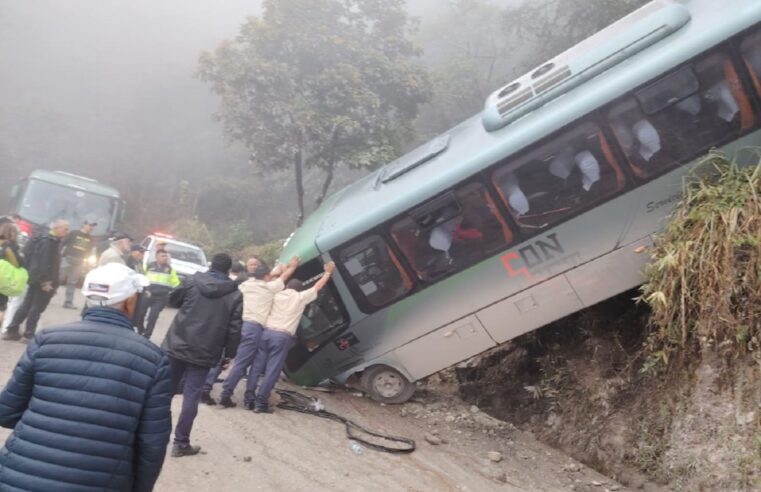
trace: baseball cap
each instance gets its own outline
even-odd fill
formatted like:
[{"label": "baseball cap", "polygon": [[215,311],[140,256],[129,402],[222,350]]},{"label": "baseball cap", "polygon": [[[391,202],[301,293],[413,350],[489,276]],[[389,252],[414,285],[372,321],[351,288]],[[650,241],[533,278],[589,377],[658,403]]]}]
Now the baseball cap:
[{"label": "baseball cap", "polygon": [[128,234],[121,232],[117,232],[110,240],[115,241],[123,239],[127,239],[132,240],[132,239]]},{"label": "baseball cap", "polygon": [[87,225],[96,226],[98,225],[97,221],[89,219],[85,219],[87,220],[84,220],[83,225]]},{"label": "baseball cap", "polygon": [[134,244],[130,247],[130,251],[134,251],[145,252],[145,248],[138,244]]},{"label": "baseball cap", "polygon": [[86,275],[81,293],[90,301],[100,302],[101,306],[107,306],[117,304],[140,292],[150,284],[147,278],[122,264],[116,263],[110,263],[92,270]]}]

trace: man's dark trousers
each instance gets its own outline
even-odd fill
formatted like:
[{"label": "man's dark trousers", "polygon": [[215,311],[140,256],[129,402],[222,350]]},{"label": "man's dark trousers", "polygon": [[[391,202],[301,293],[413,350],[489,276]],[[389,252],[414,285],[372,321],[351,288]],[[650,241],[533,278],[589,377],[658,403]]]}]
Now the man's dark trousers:
[{"label": "man's dark trousers", "polygon": [[184,377],[182,408],[174,432],[174,443],[180,446],[186,446],[190,445],[190,435],[194,420],[197,414],[202,389],[210,368],[198,366],[172,357],[168,357],[171,369],[171,389],[173,394],[176,393],[181,381]]},{"label": "man's dark trousers", "polygon": [[[245,374],[247,369],[252,365],[256,355],[263,330],[262,325],[256,322],[250,321],[244,321],[242,327],[242,332],[241,341],[231,369],[224,382],[221,398],[230,398],[240,380]],[[256,378],[249,377],[244,398],[245,402],[254,402],[254,392],[256,385]]]},{"label": "man's dark trousers", "polygon": [[152,335],[160,313],[166,306],[169,298],[167,294],[161,294],[159,295],[151,295],[149,299],[146,300],[147,307],[145,308],[147,312],[147,320],[145,323],[145,327],[142,335],[149,339]]},{"label": "man's dark trousers", "polygon": [[[270,394],[275,385],[284,365],[287,354],[293,343],[294,338],[290,333],[272,330],[264,328],[261,336],[257,353],[252,366],[246,391],[256,392],[255,403],[256,408],[267,408]],[[264,371],[264,376],[257,392],[256,391],[258,375]]]},{"label": "man's dark trousers", "polygon": [[54,295],[55,291],[45,292],[40,285],[30,285],[23,302],[15,314],[13,319],[6,330],[11,333],[18,333],[21,324],[26,318],[26,327],[24,335],[28,338],[34,336],[41,315],[45,310]]}]

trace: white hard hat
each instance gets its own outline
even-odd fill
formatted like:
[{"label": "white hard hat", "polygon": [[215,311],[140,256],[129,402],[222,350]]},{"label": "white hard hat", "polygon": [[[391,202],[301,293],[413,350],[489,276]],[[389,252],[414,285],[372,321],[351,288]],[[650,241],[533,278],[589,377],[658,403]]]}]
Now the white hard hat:
[{"label": "white hard hat", "polygon": [[104,306],[117,304],[140,292],[150,284],[147,278],[122,264],[116,263],[110,263],[92,270],[86,275],[81,293],[90,301],[99,302]]}]

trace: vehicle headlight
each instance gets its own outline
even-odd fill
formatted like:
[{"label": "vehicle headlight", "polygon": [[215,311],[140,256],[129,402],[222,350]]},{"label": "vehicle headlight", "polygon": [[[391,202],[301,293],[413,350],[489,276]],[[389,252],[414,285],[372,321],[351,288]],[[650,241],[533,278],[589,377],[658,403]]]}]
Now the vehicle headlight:
[{"label": "vehicle headlight", "polygon": [[97,258],[95,254],[91,254],[87,259],[87,263],[90,268],[94,268],[97,264]]}]

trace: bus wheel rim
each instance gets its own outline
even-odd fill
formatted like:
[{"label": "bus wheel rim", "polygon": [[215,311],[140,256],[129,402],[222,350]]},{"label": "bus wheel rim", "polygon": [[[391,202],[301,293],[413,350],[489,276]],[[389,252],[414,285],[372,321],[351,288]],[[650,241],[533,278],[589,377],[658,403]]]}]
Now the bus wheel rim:
[{"label": "bus wheel rim", "polygon": [[396,396],[402,392],[404,388],[404,382],[399,375],[389,371],[383,371],[374,378],[373,386],[379,395],[385,398],[391,398]]}]

